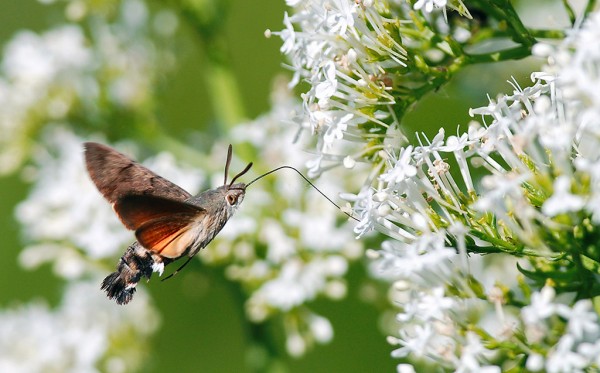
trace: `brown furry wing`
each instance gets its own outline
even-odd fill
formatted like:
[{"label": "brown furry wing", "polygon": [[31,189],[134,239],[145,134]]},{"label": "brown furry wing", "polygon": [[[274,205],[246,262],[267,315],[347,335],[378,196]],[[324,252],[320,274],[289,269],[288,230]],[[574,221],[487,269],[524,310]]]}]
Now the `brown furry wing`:
[{"label": "brown furry wing", "polygon": [[109,202],[113,204],[121,197],[132,194],[139,195],[150,195],[182,201],[190,198],[191,194],[173,183],[163,178],[119,152],[105,145],[87,141],[84,145],[86,166],[89,174],[96,187]]}]

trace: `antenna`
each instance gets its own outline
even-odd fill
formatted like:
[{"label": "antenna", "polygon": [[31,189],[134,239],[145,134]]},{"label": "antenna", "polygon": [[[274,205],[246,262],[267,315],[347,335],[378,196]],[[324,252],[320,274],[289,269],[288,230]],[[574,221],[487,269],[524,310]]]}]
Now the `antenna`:
[{"label": "antenna", "polygon": [[253,163],[251,161],[244,169],[233,178],[229,185],[230,188],[238,178],[243,175],[252,167]]},{"label": "antenna", "polygon": [[232,145],[230,144],[228,148],[227,160],[226,161],[224,176],[224,181],[223,185],[226,185],[227,183],[228,174],[229,168],[231,162],[232,156]]}]

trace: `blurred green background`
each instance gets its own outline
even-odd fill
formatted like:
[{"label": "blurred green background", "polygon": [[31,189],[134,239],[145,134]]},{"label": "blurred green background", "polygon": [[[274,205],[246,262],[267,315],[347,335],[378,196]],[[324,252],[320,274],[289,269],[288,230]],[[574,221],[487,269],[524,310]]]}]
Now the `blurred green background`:
[{"label": "blurred green background", "polygon": [[[240,315],[243,310],[228,286],[218,279],[214,269],[202,267],[199,261],[194,261],[176,279],[163,283],[156,281],[143,285],[151,292],[162,319],[161,327],[151,342],[152,348],[143,369],[147,372],[246,372],[245,355],[247,347]],[[389,356],[393,347],[387,344],[383,333],[379,331],[381,311],[359,300],[360,282],[364,270],[359,263],[351,269],[349,280],[349,296],[341,302],[318,301],[314,309],[331,320],[335,331],[334,341],[327,346],[318,346],[300,359],[287,358],[287,362],[291,372],[393,372],[397,362]],[[279,52],[280,40],[276,37],[267,40],[263,34],[265,29],[281,30],[285,5],[283,0],[232,0],[223,30],[231,53],[231,59],[247,115],[250,119],[268,110],[271,84],[276,75],[286,72],[281,66],[283,59]],[[176,137],[183,138],[203,127],[208,140],[213,136],[227,137],[226,133],[215,133],[210,125],[215,119],[210,106],[210,94],[203,76],[205,57],[196,37],[185,23],[181,22],[177,36],[177,68],[162,81],[157,104],[159,122]],[[420,131],[432,136],[444,125],[451,134],[459,123],[464,130],[469,120],[468,108],[486,105],[486,93],[492,96],[501,91],[510,91],[506,82],[512,73],[519,81],[527,81],[527,63],[522,61],[500,66],[479,66],[466,70],[449,86],[426,98],[408,115],[403,123],[409,132]],[[28,187],[17,175],[0,178],[0,234],[3,257],[0,263],[0,305],[5,308],[38,298],[47,299],[53,306],[59,300],[63,285],[46,265],[35,271],[22,270],[16,259],[22,246],[19,229],[12,209],[27,195]],[[18,30],[27,29],[41,31],[55,25],[63,10],[63,4],[43,5],[36,1],[2,0],[0,15],[0,44],[4,45]],[[266,328],[278,342],[278,349],[285,355],[283,335],[273,320]],[[162,6],[158,1],[149,6]]]}]

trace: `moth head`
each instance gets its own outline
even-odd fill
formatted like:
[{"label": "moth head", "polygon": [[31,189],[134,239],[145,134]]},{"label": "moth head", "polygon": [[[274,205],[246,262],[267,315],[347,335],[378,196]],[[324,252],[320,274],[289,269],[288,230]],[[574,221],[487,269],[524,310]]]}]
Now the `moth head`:
[{"label": "moth head", "polygon": [[246,186],[242,183],[228,185],[225,190],[225,202],[229,208],[236,208],[240,205],[244,198]]},{"label": "moth head", "polygon": [[231,211],[236,209],[241,203],[245,195],[246,186],[244,183],[240,183],[234,184],[236,180],[247,172],[252,166],[252,162],[249,163],[241,172],[234,176],[230,183],[227,182],[229,166],[230,166],[232,155],[232,147],[233,146],[229,145],[227,159],[225,169],[224,184],[221,188],[223,189],[224,193],[225,201],[229,210]]}]

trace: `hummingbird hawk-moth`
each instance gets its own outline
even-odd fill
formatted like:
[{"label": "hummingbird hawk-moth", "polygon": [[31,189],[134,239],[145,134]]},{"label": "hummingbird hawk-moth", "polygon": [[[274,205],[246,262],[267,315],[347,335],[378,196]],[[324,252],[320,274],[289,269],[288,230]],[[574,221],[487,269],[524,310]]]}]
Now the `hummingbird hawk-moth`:
[{"label": "hummingbird hawk-moth", "polygon": [[282,169],[290,169],[296,172],[312,187],[331,203],[349,217],[359,222],[352,214],[343,210],[320,190],[297,169],[286,165],[275,168],[255,178],[247,184],[234,182],[252,167],[252,161],[228,183],[228,172],[232,156],[232,146],[229,145],[225,169],[224,183],[220,187],[208,190],[194,196],[175,184],[163,178],[121,153],[108,146],[88,141],[84,145],[86,167],[91,178],[99,191],[108,201],[126,228],[135,231],[136,241],[130,245],[120,259],[115,271],[103,280],[101,287],[110,299],[114,299],[119,304],[126,304],[130,302],[136,290],[137,283],[144,277],[149,280],[153,272],[158,272],[161,276],[165,265],[187,256],[187,261],[174,272],[164,279],[171,277],[184,267],[202,248],[206,247],[221,230],[242,202],[247,188],[259,179]]},{"label": "hummingbird hawk-moth", "polygon": [[188,259],[175,273],[203,248],[207,246],[220,231],[243,201],[247,184],[234,182],[251,168],[251,162],[228,183],[227,178],[233,148],[229,146],[225,170],[224,184],[217,188],[208,190],[194,196],[175,184],[163,178],[121,153],[105,145],[88,141],[84,146],[87,171],[99,191],[108,201],[126,228],[135,231],[136,241],[130,245],[120,259],[115,272],[107,276],[102,283],[101,287],[110,299],[114,299],[119,305],[130,302],[136,290],[136,286],[142,277],[149,279],[154,271],[162,275],[164,266],[187,255]]}]

